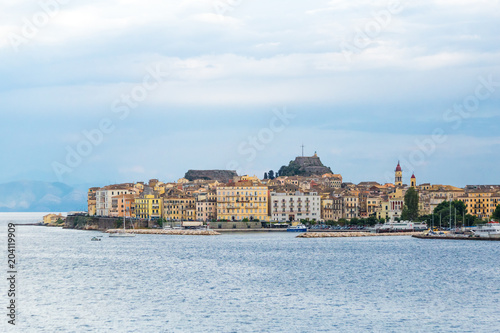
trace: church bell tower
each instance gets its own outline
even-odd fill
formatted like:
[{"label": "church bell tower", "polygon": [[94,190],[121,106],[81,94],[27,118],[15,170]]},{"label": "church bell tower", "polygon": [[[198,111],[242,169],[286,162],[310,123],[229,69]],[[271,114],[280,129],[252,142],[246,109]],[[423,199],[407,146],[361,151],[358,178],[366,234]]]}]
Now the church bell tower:
[{"label": "church bell tower", "polygon": [[402,169],[400,165],[400,163],[398,160],[398,164],[395,171],[395,185],[397,186],[401,186],[403,185],[402,178]]}]

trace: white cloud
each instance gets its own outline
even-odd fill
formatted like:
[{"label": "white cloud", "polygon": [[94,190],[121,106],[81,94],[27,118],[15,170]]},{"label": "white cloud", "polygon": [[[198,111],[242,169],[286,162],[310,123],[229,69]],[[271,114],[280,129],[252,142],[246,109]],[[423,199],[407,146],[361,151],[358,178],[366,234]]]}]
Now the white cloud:
[{"label": "white cloud", "polygon": [[[395,148],[387,153],[386,159],[412,145],[408,137],[388,137],[360,127],[375,121],[381,133],[401,133],[399,119],[413,117],[420,129],[441,125],[443,112],[474,92],[478,77],[493,74],[496,81],[500,80],[500,38],[497,33],[500,20],[499,1],[438,1],[402,2],[402,10],[392,15],[388,23],[369,39],[367,45],[353,53],[351,62],[347,60],[341,49],[341,41],[352,43],[356,35],[377,20],[376,13],[387,9],[390,2],[381,0],[336,1],[242,1],[220,16],[214,8],[215,0],[152,0],[147,2],[132,0],[115,0],[72,2],[60,7],[60,12],[15,52],[8,39],[9,34],[21,32],[24,18],[31,20],[41,9],[37,2],[5,0],[0,3],[0,99],[4,112],[29,119],[42,113],[48,120],[39,124],[46,131],[61,132],[59,154],[64,155],[64,146],[77,140],[77,136],[64,132],[64,121],[82,129],[91,129],[103,117],[115,116],[110,109],[113,102],[142,82],[149,66],[160,62],[170,74],[169,78],[133,111],[129,121],[144,120],[137,133],[147,133],[151,124],[166,122],[184,112],[193,117],[214,111],[213,119],[205,121],[208,127],[225,122],[217,116],[230,109],[239,113],[232,122],[239,124],[255,119],[257,113],[276,105],[306,109],[317,117],[303,117],[305,124],[297,127],[293,137],[317,135],[308,129],[332,123],[342,124],[345,134],[334,130],[320,134],[323,142],[340,142],[344,146],[337,148],[321,142],[321,148],[335,156],[352,151],[363,155],[361,147],[370,149],[369,158],[374,158],[387,141],[395,142]],[[482,136],[479,119],[498,117],[499,88],[472,117],[467,136]],[[116,156],[120,141],[110,138],[108,155],[89,157],[89,164],[98,158],[100,163]],[[183,141],[178,151],[198,145],[199,153],[211,148],[201,139],[197,142]],[[142,171],[149,176],[153,171],[144,164],[144,169],[122,169],[127,174]],[[180,132],[190,127],[190,123],[177,125]],[[469,140],[470,144],[488,146],[486,142]],[[219,136],[220,127],[206,136]],[[256,161],[256,169],[266,167]],[[467,145],[467,139],[461,139],[460,144]],[[488,151],[479,149],[484,157]],[[289,149],[284,143],[280,150]],[[27,150],[19,145],[18,151]]]}]

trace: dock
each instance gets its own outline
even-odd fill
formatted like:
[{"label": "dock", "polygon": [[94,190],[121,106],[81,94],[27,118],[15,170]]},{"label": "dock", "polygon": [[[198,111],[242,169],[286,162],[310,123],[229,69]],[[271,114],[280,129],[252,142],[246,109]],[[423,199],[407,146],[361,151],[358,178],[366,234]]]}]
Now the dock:
[{"label": "dock", "polygon": [[412,237],[420,239],[425,239],[454,240],[465,240],[486,241],[500,241],[500,237],[495,238],[477,237],[462,236],[450,235],[433,236],[425,235],[413,235]]}]

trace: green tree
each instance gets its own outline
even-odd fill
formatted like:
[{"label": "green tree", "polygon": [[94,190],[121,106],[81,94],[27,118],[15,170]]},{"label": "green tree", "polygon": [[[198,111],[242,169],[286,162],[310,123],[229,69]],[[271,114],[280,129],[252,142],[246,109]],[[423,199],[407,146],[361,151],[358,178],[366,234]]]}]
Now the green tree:
[{"label": "green tree", "polygon": [[465,216],[465,224],[466,226],[470,226],[477,225],[476,220],[477,218],[475,216],[468,214],[466,215]]},{"label": "green tree", "polygon": [[[466,211],[465,204],[461,201],[456,200],[451,202],[449,201],[445,201],[441,203],[435,208],[433,213],[434,217],[434,225],[438,226],[441,218],[441,226],[449,226],[450,218],[453,224],[456,216],[456,221],[457,225],[463,225],[463,217]],[[474,225],[475,221],[475,216],[467,215],[465,221],[465,225]]]},{"label": "green tree", "polygon": [[338,220],[338,224],[342,226],[345,226],[347,224],[347,220],[344,218],[342,218]]},{"label": "green tree", "polygon": [[500,204],[498,205],[497,205],[495,210],[492,215],[492,219],[497,220],[495,221],[500,221]]},{"label": "green tree", "polygon": [[264,174],[264,179],[267,180],[268,178],[268,174],[266,171]]},{"label": "green tree", "polygon": [[365,221],[367,225],[373,226],[377,224],[378,221],[376,217],[372,215],[373,216],[368,217]]},{"label": "green tree", "polygon": [[280,176],[291,176],[300,175],[304,173],[304,171],[302,170],[300,170],[300,165],[294,161],[290,161],[289,166],[282,166],[278,171]]},{"label": "green tree", "polygon": [[268,174],[268,178],[271,180],[273,180],[275,178],[274,173],[273,169],[272,171],[271,169]]},{"label": "green tree", "polygon": [[403,221],[404,220],[408,220],[412,221],[417,219],[418,217],[419,196],[417,191],[412,187],[410,187],[407,191],[404,198],[404,205],[401,217]]}]

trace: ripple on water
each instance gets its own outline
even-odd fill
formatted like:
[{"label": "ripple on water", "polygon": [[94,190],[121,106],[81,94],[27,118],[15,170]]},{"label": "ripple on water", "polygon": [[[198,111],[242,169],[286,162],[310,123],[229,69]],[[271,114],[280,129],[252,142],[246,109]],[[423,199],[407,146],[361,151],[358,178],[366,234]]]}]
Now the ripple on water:
[{"label": "ripple on water", "polygon": [[500,290],[500,273],[498,269],[499,244],[492,242],[431,242],[404,237],[317,239],[298,239],[287,233],[225,235],[214,237],[170,237],[143,235],[125,241],[106,237],[97,245],[89,239],[96,233],[38,227],[24,227],[18,230],[19,247],[19,303],[22,310],[19,327],[23,332],[309,332],[353,331],[396,332],[450,332],[455,331],[492,332],[498,329],[497,313]]}]

